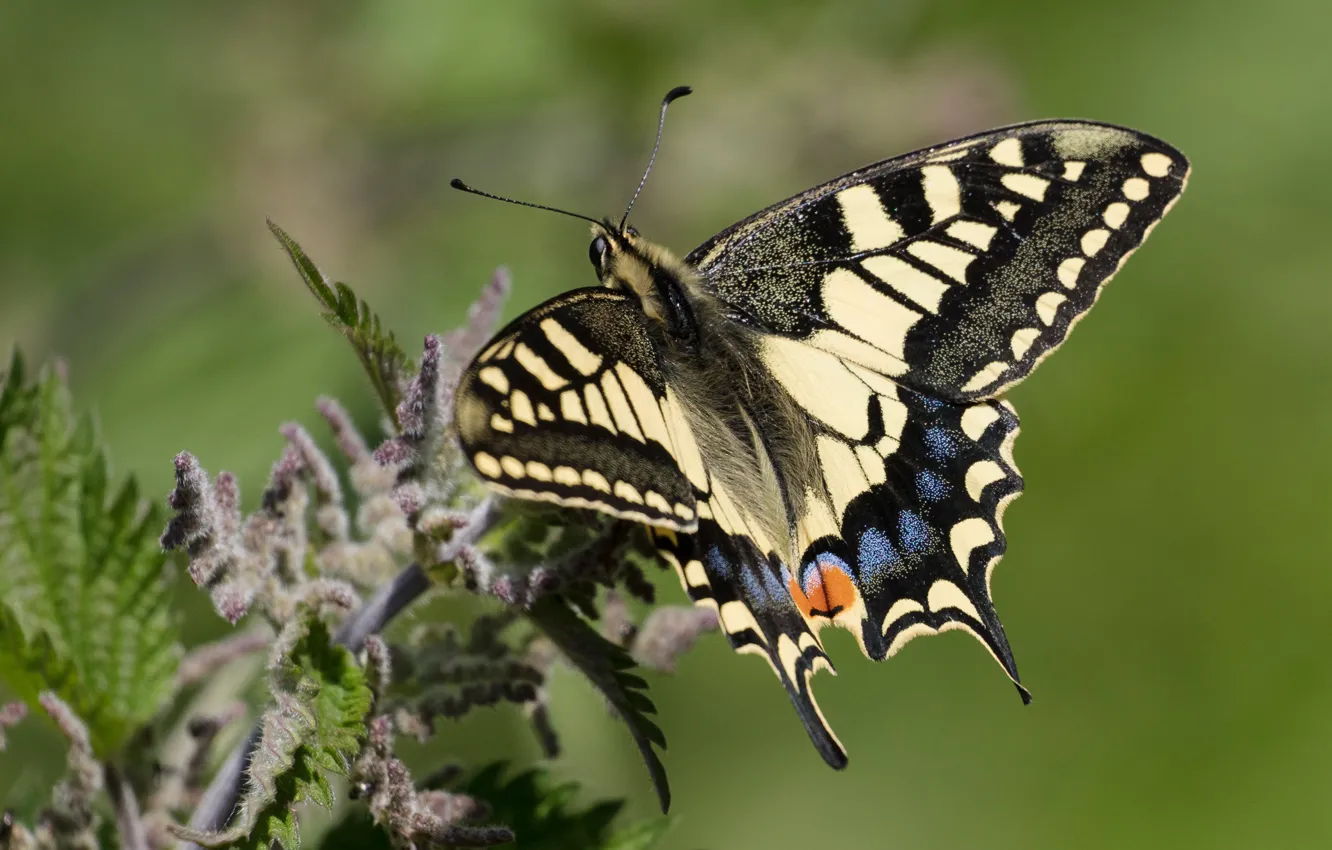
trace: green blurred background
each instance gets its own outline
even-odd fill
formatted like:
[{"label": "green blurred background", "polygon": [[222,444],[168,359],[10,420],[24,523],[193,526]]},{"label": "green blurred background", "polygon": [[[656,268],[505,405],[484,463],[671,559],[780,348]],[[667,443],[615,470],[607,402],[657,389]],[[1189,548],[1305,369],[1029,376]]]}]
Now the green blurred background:
[{"label": "green blurred background", "polygon": [[[368,428],[377,421],[370,392],[345,344],[322,326],[308,295],[262,225],[270,214],[331,274],[354,284],[414,352],[423,334],[449,328],[496,264],[508,264],[518,284],[509,315],[561,290],[592,283],[582,225],[448,191],[453,175],[494,191],[599,215],[621,211],[646,156],[660,94],[683,82],[697,91],[674,109],[655,173],[634,215],[639,230],[682,251],[758,207],[871,160],[1003,122],[1054,116],[1094,118],[1138,127],[1178,145],[1195,163],[1189,192],[1063,351],[1012,395],[1025,424],[1016,450],[1029,490],[1008,517],[1010,552],[996,578],[995,595],[1035,704],[1025,710],[985,652],[961,633],[916,642],[889,664],[871,665],[843,632],[829,639],[841,676],[819,678],[820,702],[852,755],[842,774],[822,765],[765,664],[733,655],[715,634],[655,686],[679,821],[665,848],[909,847],[920,848],[1327,847],[1332,841],[1332,620],[1329,378],[1332,71],[1328,41],[1332,7],[1312,0],[841,2],[489,2],[172,3],[141,0],[81,5],[12,0],[0,6],[0,348],[67,357],[77,398],[97,409],[117,462],[160,497],[171,487],[171,455],[188,447],[210,469],[236,470],[252,502],[281,446],[277,424],[295,418],[323,434],[311,403],[322,392],[340,397]],[[556,681],[555,708],[569,753],[554,768],[598,794],[630,796],[632,814],[650,814],[654,802],[634,750],[591,692],[569,674]],[[466,757],[535,758],[536,747],[517,713],[494,711],[442,732],[440,747]],[[32,725],[0,760],[0,787],[32,787],[59,770],[60,745]],[[191,617],[191,641],[220,634],[220,620]],[[672,576],[661,575],[664,598],[683,600]]]}]

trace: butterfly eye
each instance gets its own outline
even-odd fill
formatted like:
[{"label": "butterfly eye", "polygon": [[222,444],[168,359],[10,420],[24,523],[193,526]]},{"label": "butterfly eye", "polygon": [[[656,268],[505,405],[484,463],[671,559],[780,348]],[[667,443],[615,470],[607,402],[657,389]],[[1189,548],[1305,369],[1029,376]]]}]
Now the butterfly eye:
[{"label": "butterfly eye", "polygon": [[589,257],[594,268],[600,273],[603,261],[608,249],[608,245],[607,241],[604,237],[598,236],[592,241],[589,251]]},{"label": "butterfly eye", "polygon": [[625,232],[629,235],[635,237],[640,236],[640,233],[633,226],[627,227]]}]

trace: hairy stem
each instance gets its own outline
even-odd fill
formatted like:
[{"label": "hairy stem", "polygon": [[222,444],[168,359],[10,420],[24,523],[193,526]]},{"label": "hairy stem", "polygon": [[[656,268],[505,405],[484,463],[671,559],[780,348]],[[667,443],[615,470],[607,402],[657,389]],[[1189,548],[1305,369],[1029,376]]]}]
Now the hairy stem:
[{"label": "hairy stem", "polygon": [[131,785],[113,765],[107,765],[104,772],[105,786],[113,805],[121,850],[148,850],[147,837],[138,802]]},{"label": "hairy stem", "polygon": [[[379,632],[411,603],[428,589],[431,583],[421,567],[414,562],[386,584],[364,605],[343,623],[335,638],[336,642],[357,653],[369,635]],[[259,740],[260,728],[257,724],[248,737],[236,747],[210,783],[190,821],[191,828],[203,831],[223,830],[230,819],[236,806],[252,752]],[[184,841],[180,846],[189,850],[201,850],[198,845]]]}]

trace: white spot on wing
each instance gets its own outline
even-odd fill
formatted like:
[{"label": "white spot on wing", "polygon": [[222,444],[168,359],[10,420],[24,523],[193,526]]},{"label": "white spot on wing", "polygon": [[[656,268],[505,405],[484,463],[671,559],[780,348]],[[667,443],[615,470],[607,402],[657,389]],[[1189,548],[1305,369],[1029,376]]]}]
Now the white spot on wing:
[{"label": "white spot on wing", "polygon": [[1001,216],[1006,220],[1011,222],[1020,210],[1022,206],[1015,202],[1007,200],[996,201],[991,204]]},{"label": "white spot on wing", "polygon": [[1067,298],[1061,293],[1051,291],[1043,294],[1039,297],[1035,305],[1038,316],[1045,325],[1052,325],[1059,307]]},{"label": "white spot on wing", "polygon": [[961,419],[961,425],[965,434],[973,441],[979,441],[989,426],[999,419],[1000,415],[990,404],[979,404],[968,408],[963,413]]},{"label": "white spot on wing", "polygon": [[1071,182],[1075,182],[1079,180],[1085,168],[1086,163],[1081,161],[1065,161],[1062,178]]},{"label": "white spot on wing", "polygon": [[766,643],[764,635],[752,613],[741,601],[733,600],[721,605],[719,611],[719,620],[724,630],[730,634],[737,634],[751,629],[760,643]]},{"label": "white spot on wing", "polygon": [[514,390],[510,398],[510,409],[515,420],[530,425],[536,425],[536,418],[533,406],[528,396],[520,390]]},{"label": "white spot on wing", "polygon": [[582,483],[589,487],[607,493],[611,493],[611,487],[605,476],[595,470],[583,470],[582,475]]},{"label": "white spot on wing", "polygon": [[914,257],[936,268],[959,283],[966,283],[966,269],[975,256],[961,249],[928,240],[919,240],[908,245],[906,250]]},{"label": "white spot on wing", "polygon": [[630,405],[616,377],[610,370],[602,375],[601,386],[615,423],[619,430],[640,442],[646,441],[639,427]]},{"label": "white spot on wing", "polygon": [[1167,155],[1157,152],[1150,152],[1142,156],[1140,162],[1144,171],[1151,176],[1156,177],[1164,177],[1169,173],[1172,163],[1171,159]]},{"label": "white spot on wing", "polygon": [[684,572],[686,580],[691,587],[710,587],[704,568],[699,560],[691,560],[684,566]]},{"label": "white spot on wing", "polygon": [[863,259],[862,266],[901,294],[930,312],[937,314],[942,297],[949,288],[949,284],[932,275],[917,268],[899,257],[888,255],[879,255]]},{"label": "white spot on wing", "polygon": [[1083,253],[1090,257],[1094,255],[1104,247],[1109,237],[1110,233],[1107,229],[1101,228],[1094,228],[1083,235],[1081,241],[1081,246]]},{"label": "white spot on wing", "polygon": [[1085,263],[1085,259],[1078,257],[1075,257],[1064,260],[1057,269],[1057,277],[1061,284],[1070,289],[1075,288],[1077,284],[1078,277]]},{"label": "white spot on wing", "polygon": [[1005,474],[1002,468],[995,461],[984,459],[972,464],[968,469],[965,478],[965,486],[968,493],[974,501],[979,502],[984,489],[990,484],[1003,479]]},{"label": "white spot on wing", "polygon": [[961,387],[961,392],[975,392],[996,382],[1008,368],[1008,364],[1002,361],[992,361],[975,374],[968,382]]},{"label": "white spot on wing", "polygon": [[1025,165],[1020,142],[1016,137],[1011,137],[1001,141],[990,149],[989,154],[990,158],[997,163],[1019,169]]},{"label": "white spot on wing", "polygon": [[560,323],[552,318],[547,318],[538,323],[552,345],[561,352],[574,368],[586,376],[594,375],[601,365],[602,358],[590,350]]},{"label": "white spot on wing", "polygon": [[946,233],[953,238],[971,245],[983,251],[988,250],[992,239],[997,231],[995,227],[979,222],[968,220],[959,220],[947,226]]},{"label": "white spot on wing", "polygon": [[514,353],[514,359],[540,382],[545,389],[552,391],[558,390],[567,385],[568,381],[554,371],[547,362],[524,344],[520,343],[516,346]]},{"label": "white spot on wing", "polygon": [[948,608],[952,608],[972,617],[977,621],[981,619],[973,604],[957,585],[947,580],[938,580],[931,586],[927,596],[927,601],[930,609],[937,612]]},{"label": "white spot on wing", "polygon": [[473,458],[473,464],[482,474],[489,478],[496,478],[500,477],[502,470],[499,461],[490,454],[483,452],[478,452]]},{"label": "white spot on wing", "polygon": [[1129,205],[1123,202],[1114,202],[1109,205],[1104,212],[1102,217],[1106,224],[1111,228],[1118,229],[1123,225],[1127,218],[1130,209]]},{"label": "white spot on wing", "polygon": [[852,239],[852,249],[857,252],[875,250],[889,246],[903,238],[905,232],[885,211],[877,191],[870,185],[860,184],[838,192],[836,196],[841,208],[843,223]]},{"label": "white spot on wing", "polygon": [[588,422],[582,403],[577,392],[571,389],[561,393],[560,399],[561,415],[566,419],[584,424]]},{"label": "white spot on wing", "polygon": [[501,393],[507,395],[509,391],[509,382],[503,370],[495,366],[488,366],[481,369],[478,373],[479,380]]},{"label": "white spot on wing", "polygon": [[662,417],[657,397],[639,374],[624,363],[618,363],[614,369],[642,428],[645,436],[657,442],[670,451],[672,446],[666,424]]},{"label": "white spot on wing", "polygon": [[614,485],[612,493],[617,497],[636,504],[643,504],[643,498],[636,488],[628,482],[621,480],[617,480]]},{"label": "white spot on wing", "polygon": [[1125,180],[1122,188],[1124,194],[1129,200],[1136,201],[1140,201],[1144,199],[1149,195],[1150,187],[1148,181],[1142,178],[1134,177]]},{"label": "white spot on wing", "polygon": [[931,165],[921,168],[922,186],[925,199],[931,210],[933,223],[938,223],[959,214],[961,209],[960,186],[951,168],[945,165]]},{"label": "white spot on wing", "polygon": [[589,418],[592,424],[599,425],[612,433],[616,433],[616,429],[605,402],[596,385],[590,384],[584,387],[584,392]]},{"label": "white spot on wing", "polygon": [[891,625],[903,617],[913,613],[923,612],[926,608],[915,600],[908,598],[900,598],[890,607],[881,624],[881,633],[886,633]]},{"label": "white spot on wing", "polygon": [[1016,193],[1037,201],[1043,201],[1047,189],[1049,185],[1049,181],[1043,178],[1024,173],[1008,173],[1001,176],[1000,181],[1003,186]]},{"label": "white spot on wing", "polygon": [[1039,335],[1038,329],[1034,328],[1022,328],[1013,333],[1010,343],[1010,346],[1014,356],[1015,361],[1020,359],[1025,355]]}]

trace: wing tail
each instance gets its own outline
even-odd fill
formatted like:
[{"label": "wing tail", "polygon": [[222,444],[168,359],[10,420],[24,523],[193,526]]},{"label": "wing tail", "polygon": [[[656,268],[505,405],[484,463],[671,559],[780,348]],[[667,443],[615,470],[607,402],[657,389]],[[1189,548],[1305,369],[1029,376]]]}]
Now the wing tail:
[{"label": "wing tail", "polygon": [[767,660],[782,684],[815,748],[829,765],[839,770],[847,765],[847,754],[816,703],[811,684],[812,675],[822,669],[836,673],[816,635],[792,600],[783,577],[784,570],[773,558],[762,555],[748,538],[727,534],[714,521],[701,521],[696,535],[654,529],[654,538],[662,556],[676,568],[686,592],[696,604],[715,608],[728,641],[737,652],[758,655]]}]

